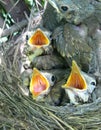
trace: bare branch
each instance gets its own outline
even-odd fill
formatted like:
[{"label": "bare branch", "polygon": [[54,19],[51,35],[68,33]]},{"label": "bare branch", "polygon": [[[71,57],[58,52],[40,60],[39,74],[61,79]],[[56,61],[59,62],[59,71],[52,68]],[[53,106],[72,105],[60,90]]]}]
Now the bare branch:
[{"label": "bare branch", "polygon": [[12,26],[8,29],[5,29],[2,33],[0,37],[8,36],[13,34],[15,32],[20,30],[27,25],[28,21],[27,20],[23,20],[23,21],[17,23]]}]

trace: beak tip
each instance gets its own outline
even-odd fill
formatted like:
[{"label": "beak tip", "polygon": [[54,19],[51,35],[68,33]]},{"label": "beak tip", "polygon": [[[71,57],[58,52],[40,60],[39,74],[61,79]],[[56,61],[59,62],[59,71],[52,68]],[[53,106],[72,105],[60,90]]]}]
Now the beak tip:
[{"label": "beak tip", "polygon": [[61,86],[63,87],[62,88],[66,89],[64,88],[66,88],[66,84],[65,84]]}]

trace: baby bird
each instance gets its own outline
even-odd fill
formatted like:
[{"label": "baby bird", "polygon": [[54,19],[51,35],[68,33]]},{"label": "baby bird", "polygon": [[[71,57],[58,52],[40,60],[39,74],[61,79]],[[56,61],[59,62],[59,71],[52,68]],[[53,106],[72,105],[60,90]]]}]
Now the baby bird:
[{"label": "baby bird", "polygon": [[75,61],[73,59],[72,64],[72,69],[70,74],[68,78],[66,83],[63,85],[62,84],[62,88],[64,88],[66,93],[67,93],[70,100],[70,104],[71,103],[76,105],[77,104],[79,104],[79,102],[84,102],[84,103],[88,101],[89,98],[96,86],[96,80],[92,77],[88,75],[84,72],[82,72]]},{"label": "baby bird", "polygon": [[46,72],[40,72],[38,69],[34,68],[30,83],[30,91],[32,95],[33,99],[37,100],[38,101],[44,101],[44,97],[48,95],[51,89],[55,82],[55,76],[53,74]]},{"label": "baby bird", "polygon": [[21,55],[22,53],[22,61],[21,70],[21,74],[25,69],[29,68],[33,68],[31,64],[33,63],[35,58],[41,55],[42,55],[47,52],[48,54],[48,52],[50,53],[51,51],[51,54],[53,50],[51,44],[50,46],[51,41],[49,37],[50,37],[51,34],[52,33],[43,28],[42,29],[38,28],[33,31],[35,32],[29,31],[31,32],[27,32],[26,36],[28,36],[27,39],[28,41],[25,42],[22,48]]}]

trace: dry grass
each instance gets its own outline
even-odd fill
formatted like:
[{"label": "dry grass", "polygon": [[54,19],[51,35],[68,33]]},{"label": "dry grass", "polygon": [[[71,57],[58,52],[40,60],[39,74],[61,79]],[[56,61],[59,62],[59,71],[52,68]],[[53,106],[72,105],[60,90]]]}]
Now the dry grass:
[{"label": "dry grass", "polygon": [[58,106],[51,106],[48,104],[35,102],[30,96],[28,97],[23,95],[20,88],[22,83],[20,74],[19,69],[19,63],[20,59],[19,50],[21,41],[17,40],[18,41],[17,43],[10,41],[0,46],[0,51],[1,55],[0,57],[1,61],[0,68],[0,130],[89,130],[97,130],[101,129],[101,98],[97,99],[95,102],[87,104],[75,106],[68,104],[64,106],[56,107]]},{"label": "dry grass", "polygon": [[[4,45],[6,49],[1,49],[1,53],[5,54],[0,56],[2,62],[0,65],[0,128],[4,130],[6,129],[7,130],[12,129],[19,130],[23,129],[24,130],[53,130],[51,129],[57,130],[61,129],[62,130],[83,130],[92,129],[90,130],[100,129],[101,127],[101,100],[100,98],[98,99],[93,103],[76,106],[73,106],[68,104],[65,106],[55,107],[57,106],[51,106],[48,104],[40,103],[33,101],[32,97],[27,97],[22,94],[20,89],[21,83],[21,79],[19,71],[18,62],[19,64],[19,47],[20,47],[18,43],[11,46],[10,45],[10,41]],[[2,45],[0,48],[3,48]]]}]

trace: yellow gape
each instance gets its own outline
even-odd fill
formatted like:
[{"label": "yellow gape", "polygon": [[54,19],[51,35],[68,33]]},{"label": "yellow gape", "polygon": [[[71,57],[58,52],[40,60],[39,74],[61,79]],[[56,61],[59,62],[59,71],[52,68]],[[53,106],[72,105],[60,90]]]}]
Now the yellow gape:
[{"label": "yellow gape", "polygon": [[39,95],[47,92],[50,86],[48,81],[40,72],[40,71],[35,68],[34,68],[32,76],[30,83],[30,91],[33,97],[33,99],[36,99]]},{"label": "yellow gape", "polygon": [[78,66],[75,61],[72,61],[72,69],[69,77],[65,85],[61,86],[64,88],[69,88],[67,87],[71,88],[70,87],[82,90],[87,89],[87,85],[85,80],[82,74],[81,73],[81,72]]},{"label": "yellow gape", "polygon": [[41,29],[37,29],[31,37],[29,38],[28,43],[29,45],[35,47],[39,48],[44,46],[48,46],[50,44],[50,40],[48,38]]}]

